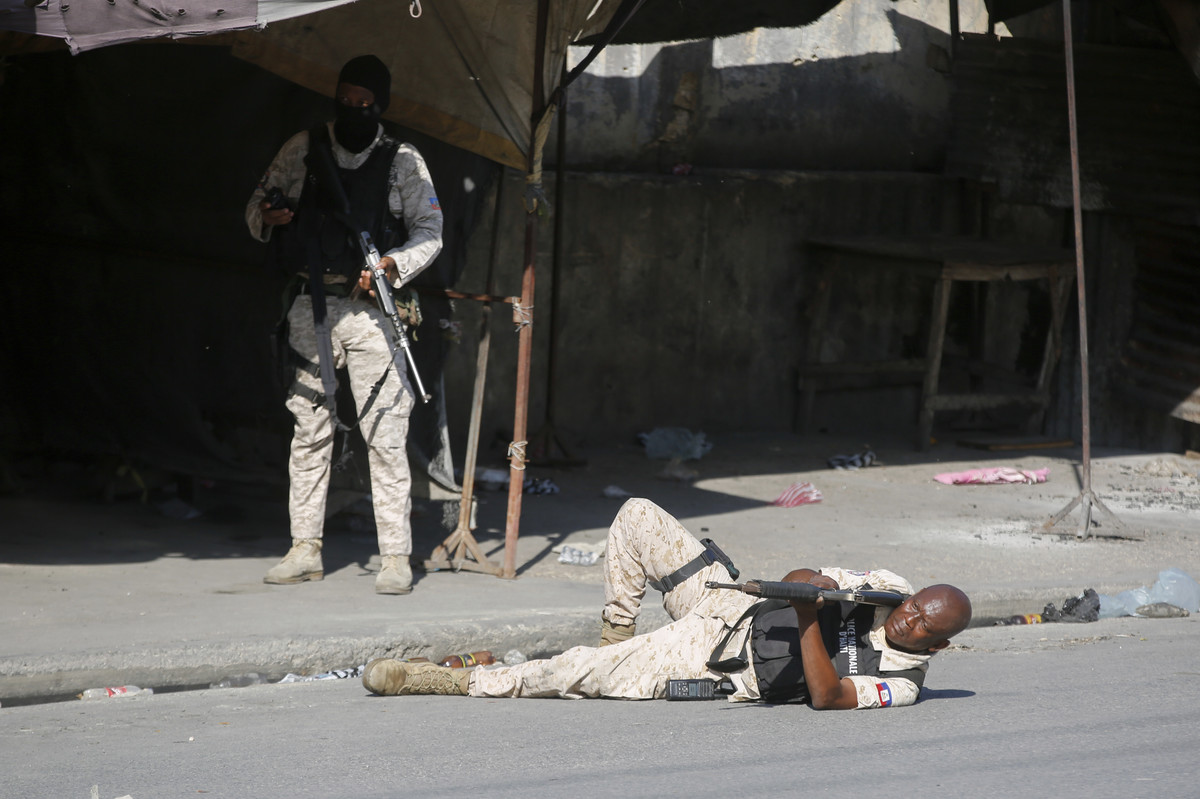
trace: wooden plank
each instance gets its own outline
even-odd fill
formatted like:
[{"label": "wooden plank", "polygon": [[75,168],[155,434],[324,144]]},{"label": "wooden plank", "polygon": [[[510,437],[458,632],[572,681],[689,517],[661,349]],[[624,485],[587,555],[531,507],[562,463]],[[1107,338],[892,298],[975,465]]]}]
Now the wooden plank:
[{"label": "wooden plank", "polygon": [[817,378],[829,376],[900,373],[924,374],[926,359],[906,359],[891,361],[849,362],[807,363],[800,365],[799,370],[803,377]]},{"label": "wooden plank", "polygon": [[959,439],[955,442],[960,446],[991,451],[1005,451],[1055,449],[1075,446],[1075,442],[1071,439],[1057,439],[1041,436],[1031,436],[975,435],[968,438]]},{"label": "wooden plank", "polygon": [[996,408],[1008,405],[1028,405],[1045,407],[1048,403],[1048,397],[1044,394],[939,394],[926,398],[925,408],[932,411],[959,410],[980,410]]}]

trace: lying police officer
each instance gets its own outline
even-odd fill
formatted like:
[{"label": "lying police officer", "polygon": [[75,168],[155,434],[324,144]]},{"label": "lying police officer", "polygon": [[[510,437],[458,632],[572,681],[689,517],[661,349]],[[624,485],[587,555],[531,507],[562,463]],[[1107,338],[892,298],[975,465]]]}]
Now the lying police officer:
[{"label": "lying police officer", "polygon": [[[576,647],[552,658],[497,668],[453,669],[381,658],[367,663],[362,682],[370,692],[383,695],[450,694],[486,697],[601,697],[635,699],[672,698],[673,681],[711,681],[733,701],[806,702],[821,710],[910,706],[917,700],[931,657],[969,624],[972,604],[962,591],[950,585],[933,585],[913,594],[910,583],[887,570],[857,571],[835,568],[793,570],[784,579],[784,583],[807,583],[823,589],[894,591],[907,597],[896,607],[840,602],[762,601],[747,593],[707,585],[737,574],[715,546],[696,540],[677,520],[647,499],[629,499],[610,526],[606,554],[605,595],[599,647]],[[652,632],[636,636],[636,622],[647,583],[663,592],[664,607],[672,622]]]}]

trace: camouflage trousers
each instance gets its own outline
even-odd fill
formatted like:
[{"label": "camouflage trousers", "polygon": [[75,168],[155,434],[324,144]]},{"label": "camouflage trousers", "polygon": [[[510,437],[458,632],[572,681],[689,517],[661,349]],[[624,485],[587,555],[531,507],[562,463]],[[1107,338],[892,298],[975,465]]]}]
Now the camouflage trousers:
[{"label": "camouflage trousers", "polygon": [[[347,369],[358,416],[380,376],[387,375],[369,413],[358,426],[367,446],[371,493],[381,555],[410,555],[412,550],[410,517],[412,481],[406,450],[409,419],[415,399],[405,374],[397,374],[388,345],[391,323],[373,304],[360,300],[326,297],[335,367]],[[295,420],[289,463],[289,509],[292,538],[322,538],[334,440],[334,422],[325,405],[314,405],[311,395],[323,391],[320,377],[300,367],[295,380],[306,391],[290,393],[286,404]],[[288,314],[289,344],[298,354],[315,365],[319,359],[309,294],[298,296]]]},{"label": "camouflage trousers", "polygon": [[[555,657],[494,669],[480,667],[473,672],[469,692],[471,696],[652,699],[665,696],[668,679],[723,678],[705,665],[724,636],[756,599],[737,591],[705,588],[706,580],[729,581],[729,574],[722,565],[713,563],[663,595],[663,605],[673,622],[655,630],[606,647],[575,647]],[[609,529],[606,557],[604,618],[625,625],[636,621],[649,577],[657,581],[693,560],[705,548],[677,520],[648,499],[631,499],[625,503]],[[729,676],[736,688],[731,700],[751,700],[760,697],[752,666]],[[738,655],[748,635],[750,624],[744,621],[724,649],[724,655]]]}]

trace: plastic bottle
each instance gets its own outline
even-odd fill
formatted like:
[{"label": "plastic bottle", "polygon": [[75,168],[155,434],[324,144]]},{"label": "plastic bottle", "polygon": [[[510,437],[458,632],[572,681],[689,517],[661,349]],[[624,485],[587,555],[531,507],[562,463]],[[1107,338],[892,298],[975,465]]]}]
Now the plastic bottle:
[{"label": "plastic bottle", "polygon": [[1044,620],[1042,614],[1032,613],[1034,614],[1027,614],[1015,615],[1005,619],[996,622],[996,625],[1001,626],[1013,625],[1038,624],[1043,623]]},{"label": "plastic bottle", "polygon": [[152,694],[154,689],[149,688],[143,689],[137,686],[131,685],[123,685],[125,686],[91,688],[84,691],[78,697],[83,700],[91,700]]},{"label": "plastic bottle", "polygon": [[439,665],[446,667],[457,668],[473,667],[479,665],[490,665],[495,663],[495,658],[491,652],[485,650],[475,652],[465,653],[446,656],[439,661]]}]

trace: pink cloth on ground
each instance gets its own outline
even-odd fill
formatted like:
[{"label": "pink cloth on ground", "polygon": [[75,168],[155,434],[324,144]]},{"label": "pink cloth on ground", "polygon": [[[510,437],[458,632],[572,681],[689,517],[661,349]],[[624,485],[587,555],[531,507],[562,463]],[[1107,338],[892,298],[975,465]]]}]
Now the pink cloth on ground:
[{"label": "pink cloth on ground", "polygon": [[793,507],[804,504],[810,504],[820,502],[823,498],[822,493],[809,482],[797,482],[788,487],[772,504],[781,507]]},{"label": "pink cloth on ground", "polygon": [[956,473],[945,473],[937,475],[932,479],[944,484],[1004,484],[1019,483],[1030,484],[1047,482],[1049,468],[1034,470],[1020,470],[1008,467],[995,467],[983,469],[973,469]]}]

